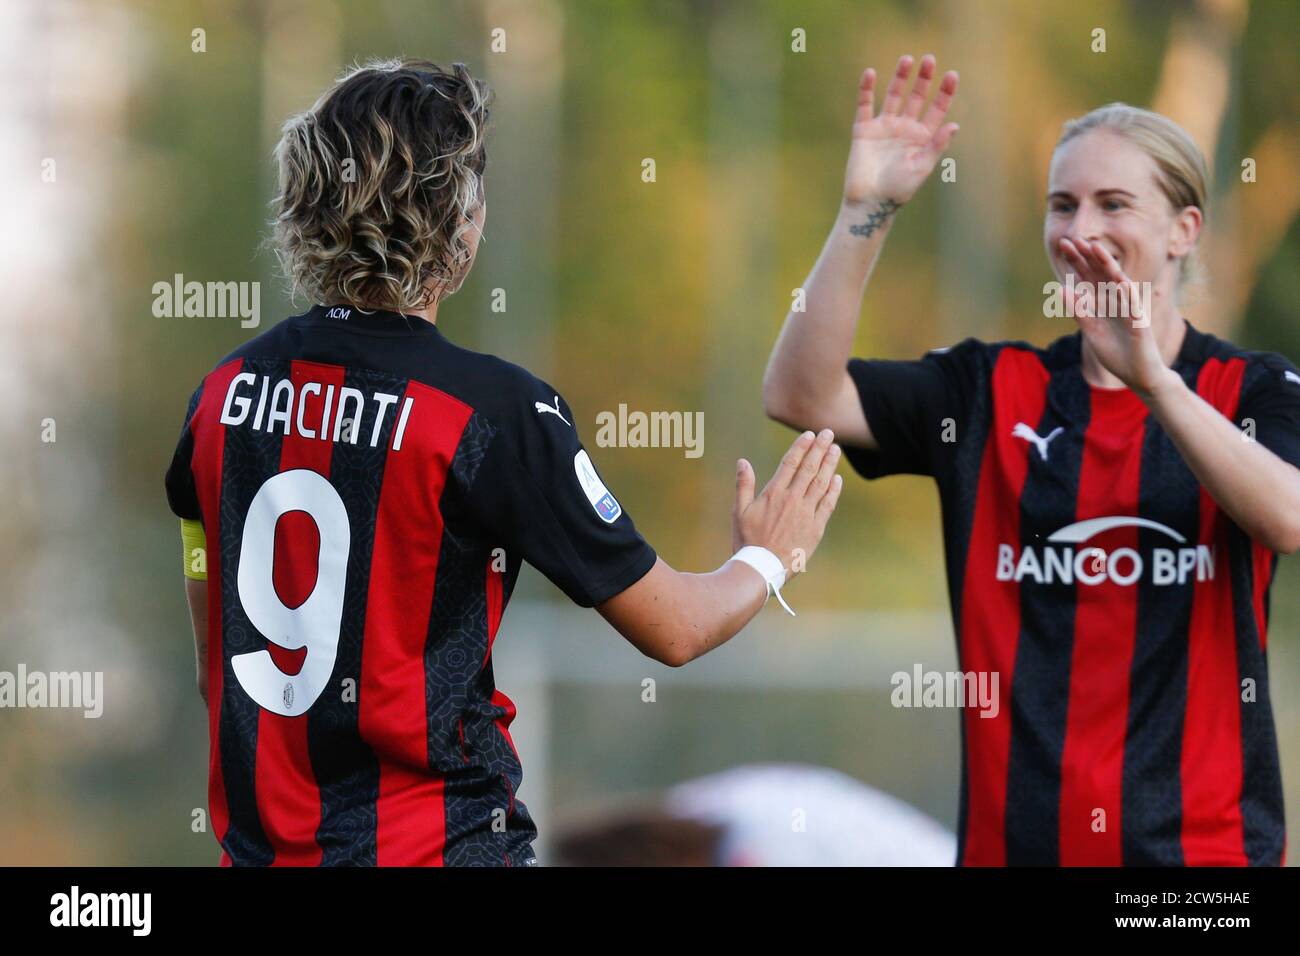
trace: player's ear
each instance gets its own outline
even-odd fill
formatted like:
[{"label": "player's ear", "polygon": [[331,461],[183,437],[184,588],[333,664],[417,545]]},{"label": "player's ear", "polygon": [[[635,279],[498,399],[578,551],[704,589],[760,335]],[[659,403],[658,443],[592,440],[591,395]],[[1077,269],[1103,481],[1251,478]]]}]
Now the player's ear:
[{"label": "player's ear", "polygon": [[1201,210],[1194,206],[1186,206],[1175,214],[1170,228],[1169,253],[1173,256],[1184,256],[1194,248],[1202,226],[1203,218]]},{"label": "player's ear", "polygon": [[466,233],[466,241],[470,244],[472,254],[476,254],[478,245],[484,229],[486,217],[486,195],[481,195],[478,203],[475,207],[470,218],[470,228]]},{"label": "player's ear", "polygon": [[449,290],[438,297],[443,298],[459,290],[473,266],[482,234],[486,216],[486,198],[483,195],[468,218],[462,215],[460,221],[463,230],[461,236],[466,246],[468,257],[453,277]]}]

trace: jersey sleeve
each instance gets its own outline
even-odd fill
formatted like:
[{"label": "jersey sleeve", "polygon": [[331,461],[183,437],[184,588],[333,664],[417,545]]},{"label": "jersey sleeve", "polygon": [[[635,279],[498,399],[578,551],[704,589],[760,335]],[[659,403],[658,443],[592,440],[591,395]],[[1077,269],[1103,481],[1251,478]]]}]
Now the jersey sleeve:
[{"label": "jersey sleeve", "polygon": [[1237,414],[1237,424],[1249,434],[1252,427],[1255,440],[1292,465],[1300,467],[1300,372],[1294,364],[1276,353],[1259,353],[1248,364]]},{"label": "jersey sleeve", "polygon": [[193,433],[191,428],[192,420],[198,406],[203,388],[202,383],[191,397],[179,440],[165,476],[165,490],[170,509],[177,517],[188,520],[202,520],[192,468],[192,459],[194,447]]},{"label": "jersey sleeve", "polygon": [[473,442],[483,450],[470,475],[464,468],[457,478],[466,485],[464,493],[471,510],[507,549],[537,569],[578,605],[590,608],[616,595],[643,577],[658,558],[598,473],[596,466],[580,440],[573,412],[564,399],[542,381],[529,376],[515,389],[504,411],[490,420],[475,412],[468,427],[477,430]]},{"label": "jersey sleeve", "polygon": [[972,338],[953,347],[929,352],[920,359],[911,361],[850,359],[847,370],[856,387],[869,427],[878,449],[844,446],[844,455],[854,469],[865,478],[872,479],[894,474],[912,474],[937,477],[955,444],[955,436],[964,432],[964,423],[979,377],[979,366],[986,346]]}]

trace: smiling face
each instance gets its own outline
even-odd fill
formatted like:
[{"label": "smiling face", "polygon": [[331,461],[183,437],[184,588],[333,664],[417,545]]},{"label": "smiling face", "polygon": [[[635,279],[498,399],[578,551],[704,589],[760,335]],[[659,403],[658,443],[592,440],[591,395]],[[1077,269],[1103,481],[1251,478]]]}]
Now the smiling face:
[{"label": "smiling face", "polygon": [[1070,268],[1059,247],[1061,238],[1083,239],[1103,245],[1131,280],[1151,283],[1155,299],[1169,301],[1178,287],[1180,259],[1192,250],[1201,225],[1201,212],[1193,206],[1176,211],[1159,185],[1157,164],[1142,148],[1122,134],[1098,127],[1070,139],[1054,153],[1049,172],[1048,197],[1044,228],[1046,250],[1057,279],[1063,283]]}]

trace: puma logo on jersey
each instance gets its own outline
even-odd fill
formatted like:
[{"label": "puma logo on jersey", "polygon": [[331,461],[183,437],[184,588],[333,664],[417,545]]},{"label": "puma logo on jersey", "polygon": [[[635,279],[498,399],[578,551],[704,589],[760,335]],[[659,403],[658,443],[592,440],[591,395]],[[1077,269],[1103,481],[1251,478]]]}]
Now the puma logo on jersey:
[{"label": "puma logo on jersey", "polygon": [[558,400],[558,394],[554,398],[555,405],[553,407],[539,401],[535,402],[535,410],[539,413],[549,412],[554,414],[571,427],[572,426],[559,411]]},{"label": "puma logo on jersey", "polygon": [[1040,436],[1029,426],[1022,422],[1016,424],[1012,433],[1013,437],[1017,437],[1027,440],[1036,446],[1043,461],[1048,461],[1048,444],[1063,431],[1063,427],[1058,426],[1045,437]]}]

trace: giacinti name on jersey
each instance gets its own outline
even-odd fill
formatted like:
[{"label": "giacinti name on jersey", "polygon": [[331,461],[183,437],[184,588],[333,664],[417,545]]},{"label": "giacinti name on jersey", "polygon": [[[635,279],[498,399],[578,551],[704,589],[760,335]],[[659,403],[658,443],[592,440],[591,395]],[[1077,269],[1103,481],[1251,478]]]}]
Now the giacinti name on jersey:
[{"label": "giacinti name on jersey", "polygon": [[[272,383],[271,376],[242,371],[233,378],[225,396],[220,423],[232,427],[246,426],[259,431],[272,432],[279,429],[288,437],[291,427],[302,438],[357,444],[361,436],[361,420],[368,404],[374,403],[376,411],[369,437],[370,447],[376,447],[387,417],[391,414],[398,416],[392,432],[391,450],[400,451],[404,433],[415,399],[408,395],[403,402],[398,395],[376,391],[367,394],[354,387],[306,381],[297,390],[289,378],[281,378]],[[320,413],[307,411],[308,395],[320,403]]]}]

